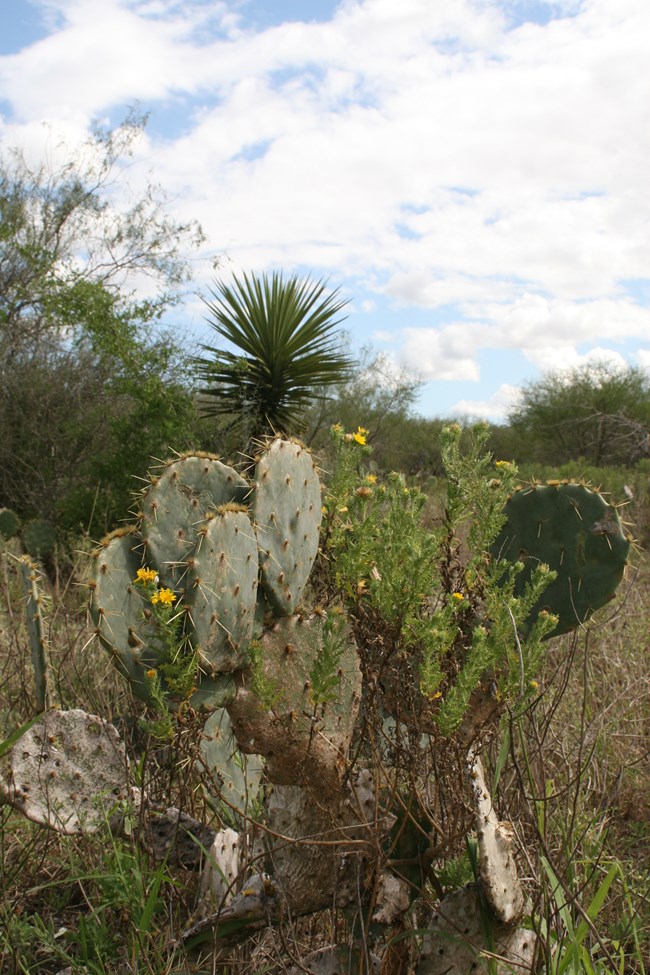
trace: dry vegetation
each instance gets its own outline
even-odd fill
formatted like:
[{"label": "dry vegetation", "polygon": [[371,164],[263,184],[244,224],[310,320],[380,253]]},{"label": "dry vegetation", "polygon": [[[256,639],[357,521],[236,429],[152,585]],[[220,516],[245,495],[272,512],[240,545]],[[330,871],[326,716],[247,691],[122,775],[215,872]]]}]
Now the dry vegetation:
[{"label": "dry vegetation", "polygon": [[[617,605],[602,611],[588,632],[552,642],[537,698],[530,710],[508,728],[509,749],[495,741],[491,754],[492,772],[499,775],[497,799],[501,813],[512,822],[517,838],[521,865],[543,945],[567,936],[556,877],[567,905],[577,905],[578,914],[589,906],[613,864],[621,865],[588,937],[597,972],[644,973],[650,955],[650,569],[640,558]],[[259,933],[242,948],[229,949],[221,961],[169,950],[169,944],[187,925],[197,906],[197,874],[169,865],[156,866],[134,840],[112,838],[109,833],[65,838],[21,819],[6,806],[0,810],[0,856],[2,860],[2,906],[0,910],[0,972],[5,973],[101,973],[288,972],[291,960],[330,939],[344,941],[349,918],[330,912]],[[200,726],[188,720],[168,751],[155,750],[139,733],[134,719],[141,710],[94,639],[87,618],[82,556],[50,595],[47,617],[54,703],[62,708],[82,707],[118,722],[151,794],[165,805],[171,802],[205,822],[217,819],[206,790],[190,770]],[[14,556],[8,543],[1,555],[0,600],[0,740],[33,714],[33,681]],[[453,887],[470,879],[469,863],[462,854],[437,866],[440,881]],[[542,972],[551,964],[542,951],[539,961]]]}]

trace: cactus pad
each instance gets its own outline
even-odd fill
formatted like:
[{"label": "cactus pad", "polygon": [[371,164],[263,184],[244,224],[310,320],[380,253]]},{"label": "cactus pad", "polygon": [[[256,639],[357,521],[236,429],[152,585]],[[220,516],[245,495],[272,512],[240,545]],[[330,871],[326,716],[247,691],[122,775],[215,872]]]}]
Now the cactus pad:
[{"label": "cactus pad", "polygon": [[321,510],[321,493],[320,482],[311,455],[305,447],[295,442],[275,438],[261,454],[256,467],[254,512],[260,555],[261,584],[271,608],[279,614],[290,615],[298,606],[318,551]]},{"label": "cactus pad", "polygon": [[42,712],[46,710],[48,694],[48,658],[42,612],[43,594],[40,585],[43,576],[28,556],[24,556],[18,561],[25,595],[25,618],[35,678],[35,699],[37,711]]},{"label": "cactus pad", "polygon": [[210,715],[206,723],[200,747],[203,759],[214,776],[215,784],[220,784],[220,794],[227,805],[240,819],[243,824],[259,794],[263,765],[263,761],[258,755],[245,755],[238,749],[230,719],[225,709],[219,709]]},{"label": "cactus pad", "polygon": [[147,702],[150,698],[146,671],[157,666],[162,655],[155,620],[133,581],[141,564],[141,540],[134,532],[110,535],[96,554],[95,579],[93,587],[90,610],[100,641],[111,653],[119,669],[129,680],[136,695]]},{"label": "cactus pad", "polygon": [[49,711],[20,738],[11,751],[11,803],[28,818],[65,834],[72,834],[82,831],[93,832],[106,823],[116,803],[121,800],[138,800],[137,792],[128,786],[128,763],[124,746],[117,731],[109,722],[80,710]]},{"label": "cactus pad", "polygon": [[492,547],[492,557],[524,562],[524,570],[517,576],[516,595],[522,595],[534,567],[545,563],[558,577],[548,586],[531,617],[531,623],[543,608],[560,617],[552,636],[570,631],[585,622],[594,611],[612,599],[623,575],[630,547],[630,543],[624,532],[616,509],[607,503],[602,495],[577,482],[529,486],[517,491],[507,503],[505,510],[507,521]]},{"label": "cactus pad", "polygon": [[53,553],[56,542],[56,531],[54,525],[49,521],[40,519],[36,519],[25,524],[23,530],[23,544],[28,554],[35,558],[40,559],[48,558]]},{"label": "cactus pad", "polygon": [[258,556],[256,539],[252,524],[246,512],[231,505],[224,505],[199,528],[198,543],[188,565],[186,599],[191,625],[188,634],[194,647],[199,650],[202,669],[207,672],[221,673],[241,668],[248,660],[247,649],[252,634],[257,598]]},{"label": "cactus pad", "polygon": [[7,540],[12,538],[20,531],[21,521],[18,515],[11,509],[5,507],[0,509],[0,536]]},{"label": "cactus pad", "polygon": [[210,455],[197,455],[180,458],[167,464],[160,475],[145,491],[142,498],[142,532],[145,543],[148,561],[157,567],[163,584],[173,589],[181,588],[187,560],[197,542],[197,530],[210,512],[229,502],[244,504],[251,487],[236,471]]}]

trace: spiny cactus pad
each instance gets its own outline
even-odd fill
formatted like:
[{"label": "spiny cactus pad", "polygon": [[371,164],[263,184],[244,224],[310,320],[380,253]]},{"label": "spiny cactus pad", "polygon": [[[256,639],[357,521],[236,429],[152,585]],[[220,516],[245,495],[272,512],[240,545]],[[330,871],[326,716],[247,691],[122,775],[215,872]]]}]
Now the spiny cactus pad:
[{"label": "spiny cactus pad", "polygon": [[531,616],[531,623],[543,608],[560,617],[553,636],[570,631],[586,621],[594,611],[612,599],[623,576],[630,546],[616,509],[605,501],[602,495],[577,482],[528,486],[515,492],[507,503],[505,510],[507,521],[492,548],[492,557],[523,562],[524,570],[517,576],[516,595],[522,595],[535,566],[545,564],[557,573],[557,578],[547,588]]},{"label": "spiny cactus pad", "polygon": [[35,677],[35,697],[37,712],[46,710],[48,685],[48,656],[46,646],[45,631],[42,614],[43,594],[41,587],[43,576],[28,556],[22,556],[19,561],[19,566],[25,597],[25,619]]},{"label": "spiny cactus pad", "polygon": [[232,812],[241,819],[242,825],[258,797],[264,764],[260,756],[243,754],[238,748],[229,716],[225,709],[217,709],[208,719],[205,725],[200,747],[202,757],[215,779],[215,787],[220,787],[220,795]]},{"label": "spiny cactus pad", "polygon": [[299,443],[276,439],[261,453],[257,464],[255,478],[254,512],[260,556],[261,584],[267,599],[274,612],[289,615],[297,609],[318,551],[321,510],[321,491],[319,478],[309,451]]},{"label": "spiny cactus pad", "polygon": [[157,666],[160,659],[160,641],[156,625],[149,608],[133,582],[141,565],[141,539],[133,532],[110,537],[95,555],[95,578],[91,600],[91,613],[101,643],[111,652],[118,667],[131,683],[135,694],[147,702],[150,697],[146,671]]},{"label": "spiny cactus pad", "polygon": [[232,468],[207,454],[182,457],[167,464],[159,475],[145,491],[142,498],[142,533],[145,541],[147,561],[157,567],[163,585],[177,590],[181,587],[187,560],[197,542],[197,530],[210,512],[229,502],[244,504],[250,490],[249,484]]},{"label": "spiny cactus pad", "polygon": [[128,764],[124,746],[115,728],[103,719],[80,710],[49,711],[20,738],[11,751],[11,802],[28,818],[68,835],[81,831],[94,831],[106,823],[117,803],[122,800],[139,801],[137,791],[130,788],[128,782]]},{"label": "spiny cactus pad", "polygon": [[199,529],[197,546],[189,561],[185,602],[188,608],[191,622],[191,643],[199,651],[202,670],[210,673],[233,671],[243,666],[248,660],[247,649],[252,635],[257,599],[258,555],[257,544],[252,524],[245,511],[226,505],[213,514]]},{"label": "spiny cactus pad", "polygon": [[10,508],[4,507],[0,509],[0,535],[5,539],[11,539],[19,532],[21,525],[21,521],[18,515]]}]

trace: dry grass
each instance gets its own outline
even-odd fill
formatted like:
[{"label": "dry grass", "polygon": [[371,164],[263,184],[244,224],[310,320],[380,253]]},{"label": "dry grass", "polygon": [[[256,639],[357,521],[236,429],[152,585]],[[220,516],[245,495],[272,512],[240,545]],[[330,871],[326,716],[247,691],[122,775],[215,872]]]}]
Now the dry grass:
[{"label": "dry grass", "polygon": [[[539,860],[540,844],[576,902],[587,906],[611,861],[620,862],[626,882],[614,884],[598,922],[595,955],[605,959],[618,940],[628,954],[627,972],[641,972],[641,957],[650,958],[650,566],[642,562],[618,603],[601,612],[590,632],[552,642],[540,684],[540,695],[533,709],[511,725],[513,748],[502,770],[497,799],[501,813],[509,815],[520,841],[521,860],[535,905],[552,930],[559,923]],[[26,822],[4,807],[0,812],[0,857],[2,861],[0,972],[56,974],[72,964],[72,971],[96,973],[212,971],[216,962],[202,970],[197,961],[168,954],[165,946],[183,928],[196,905],[196,876],[176,868],[158,871],[133,841],[113,841],[97,836],[65,838]],[[95,639],[86,616],[83,563],[81,559],[59,593],[49,593],[48,626],[54,701],[63,708],[81,707],[132,727],[140,710]],[[33,679],[22,615],[23,599],[10,551],[0,558],[0,740],[33,713]],[[190,771],[190,729],[176,741],[173,763],[150,751],[140,766],[154,794],[205,819],[214,816]],[[223,972],[285,971],[277,938],[262,934],[221,962]],[[325,934],[344,936],[345,921],[328,913],[300,923],[283,934],[285,955],[321,944]],[[156,907],[146,926],[142,924],[143,907],[152,896]]]}]

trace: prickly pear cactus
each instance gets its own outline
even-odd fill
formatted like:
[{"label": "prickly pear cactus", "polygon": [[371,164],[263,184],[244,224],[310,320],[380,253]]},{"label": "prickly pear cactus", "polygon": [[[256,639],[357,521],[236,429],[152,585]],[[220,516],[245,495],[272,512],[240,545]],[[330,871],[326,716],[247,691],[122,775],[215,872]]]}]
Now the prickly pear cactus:
[{"label": "prickly pear cactus", "polygon": [[207,674],[234,671],[248,662],[248,647],[253,631],[257,601],[258,569],[258,551],[254,531],[246,510],[233,504],[227,504],[216,510],[198,529],[196,546],[188,563],[185,604],[188,608],[192,643],[199,650],[202,668]]},{"label": "prickly pear cactus", "polygon": [[24,547],[28,554],[35,558],[42,559],[46,559],[53,553],[56,542],[56,531],[54,526],[51,522],[41,519],[36,519],[29,522],[24,525],[22,535]]},{"label": "prickly pear cactus", "polygon": [[549,585],[531,617],[531,623],[543,608],[560,617],[552,636],[568,632],[587,621],[594,611],[612,599],[624,573],[630,546],[630,542],[623,530],[617,510],[606,502],[602,495],[581,484],[552,482],[546,485],[534,485],[522,489],[513,494],[506,506],[507,521],[492,548],[492,557],[523,562],[524,570],[517,576],[516,595],[523,595],[533,567],[542,563],[557,573],[557,578]]},{"label": "prickly pear cactus", "polygon": [[227,707],[241,748],[266,756],[269,779],[277,784],[318,783],[323,787],[332,786],[345,766],[345,760],[352,735],[361,697],[361,677],[356,646],[346,623],[340,616],[332,619],[316,614],[305,616],[297,614],[279,619],[260,636],[253,647],[253,672],[250,684],[239,688],[236,699]]},{"label": "prickly pear cactus", "polygon": [[512,971],[531,972],[534,957],[536,937],[534,932],[514,925],[506,925],[494,921],[482,898],[482,892],[477,885],[469,885],[446,896],[433,913],[423,944],[421,957],[415,975],[511,975]]},{"label": "prickly pear cactus", "polygon": [[4,507],[0,509],[0,536],[7,540],[12,538],[20,532],[21,521],[18,515],[11,509]]},{"label": "prickly pear cactus", "polygon": [[142,534],[145,544],[146,560],[157,568],[162,584],[176,590],[182,587],[188,561],[197,543],[197,533],[208,515],[227,503],[245,504],[251,486],[234,469],[224,464],[215,456],[204,454],[183,456],[165,465],[161,473],[142,494]]},{"label": "prickly pear cactus", "polygon": [[43,592],[40,585],[42,578],[37,568],[28,556],[23,556],[19,561],[19,567],[25,595],[25,618],[35,679],[35,698],[37,711],[42,712],[47,708],[48,689],[48,658],[45,635],[45,630],[42,612],[43,602]]},{"label": "prickly pear cactus", "polygon": [[214,711],[206,721],[200,746],[201,755],[206,765],[212,772],[215,779],[215,787],[219,786],[219,795],[239,823],[243,824],[259,796],[260,787],[264,764],[260,756],[243,754],[239,749],[235,740],[231,722],[226,710],[222,708]]},{"label": "prickly pear cactus", "polygon": [[[198,655],[200,682],[191,702],[207,707],[224,706],[233,695],[233,683],[224,677],[248,665],[248,648],[256,627],[259,575],[274,613],[289,614],[300,599],[317,553],[320,518],[320,483],[308,450],[296,443],[276,439],[263,449],[258,461],[254,488],[233,469],[209,454],[186,455],[168,463],[142,494],[140,524],[105,539],[96,558],[91,609],[99,637],[142,700],[151,700],[147,674],[164,660],[164,650],[151,609],[134,582],[138,571],[145,566],[155,573],[157,584],[170,590],[180,618],[187,651]],[[255,501],[255,525],[245,503],[253,494]]]},{"label": "prickly pear cactus", "polygon": [[95,556],[95,569],[90,608],[98,636],[103,646],[110,652],[117,667],[129,681],[135,694],[147,702],[150,697],[147,671],[158,666],[164,650],[154,618],[134,583],[138,570],[141,566],[141,540],[134,531],[120,530],[105,539]]},{"label": "prickly pear cactus", "polygon": [[261,584],[267,599],[274,612],[289,615],[297,609],[318,551],[321,516],[321,486],[312,457],[307,449],[299,443],[276,439],[262,452],[258,460],[255,476],[254,513],[260,554]]},{"label": "prickly pear cactus", "polygon": [[139,794],[128,785],[128,764],[124,746],[117,731],[109,722],[81,710],[61,711],[48,711],[21,737],[11,751],[10,802],[29,819],[69,835],[82,831],[92,832],[105,825],[120,801],[139,801]]}]

